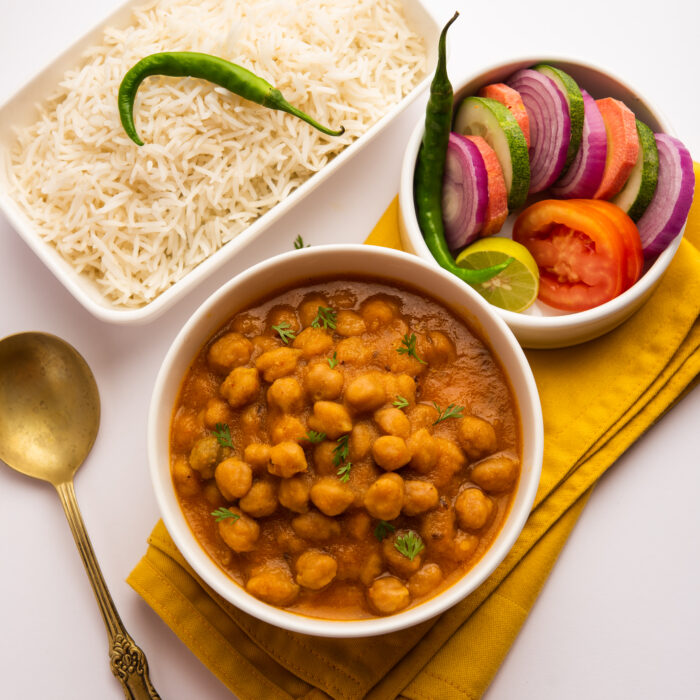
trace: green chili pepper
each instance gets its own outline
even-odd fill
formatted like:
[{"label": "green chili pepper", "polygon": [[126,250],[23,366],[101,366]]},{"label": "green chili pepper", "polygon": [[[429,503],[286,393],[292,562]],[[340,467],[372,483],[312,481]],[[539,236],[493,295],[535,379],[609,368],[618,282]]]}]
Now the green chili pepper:
[{"label": "green chili pepper", "polygon": [[344,134],[344,126],[335,131],[323,126],[287,102],[280,91],[263,79],[242,67],[220,58],[206,54],[191,52],[164,52],[150,55],[142,59],[127,72],[122,81],[118,92],[118,108],[122,124],[128,136],[138,145],[144,145],[135,128],[133,113],[133,107],[135,96],[142,81],[149,76],[162,75],[177,77],[193,77],[203,79],[225,88],[246,99],[266,107],[287,112],[301,119],[327,135],[338,136]]},{"label": "green chili pepper", "polygon": [[431,87],[426,110],[424,135],[418,155],[414,178],[414,194],[418,223],[427,245],[438,264],[470,285],[483,283],[495,276],[509,265],[512,258],[493,266],[476,270],[462,268],[457,265],[447,245],[445,238],[441,204],[444,169],[452,117],[453,91],[447,74],[446,61],[446,38],[447,30],[460,14],[456,12],[443,29],[439,38],[438,61]]}]

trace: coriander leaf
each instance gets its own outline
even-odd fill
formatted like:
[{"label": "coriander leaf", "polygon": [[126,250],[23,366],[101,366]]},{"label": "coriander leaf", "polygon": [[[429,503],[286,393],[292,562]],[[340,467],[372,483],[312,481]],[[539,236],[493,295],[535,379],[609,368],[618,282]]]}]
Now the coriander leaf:
[{"label": "coriander leaf", "polygon": [[400,554],[407,557],[411,562],[424,549],[424,545],[419,535],[415,531],[411,530],[406,533],[398,536],[394,542],[394,546]]},{"label": "coriander leaf", "polygon": [[321,442],[326,439],[326,434],[322,432],[312,431],[314,430],[310,430],[306,432],[306,436],[312,444],[317,444]]},{"label": "coriander leaf", "polygon": [[428,364],[423,359],[418,356],[416,348],[416,343],[417,339],[414,333],[409,336],[407,332],[402,339],[400,347],[396,349],[399,354],[406,354],[413,357],[422,364]]},{"label": "coriander leaf", "polygon": [[380,542],[391,532],[395,532],[395,526],[388,522],[384,520],[380,520],[374,530],[374,535]]},{"label": "coriander leaf", "polygon": [[272,329],[278,332],[282,340],[286,344],[288,344],[290,340],[294,340],[296,336],[294,332],[291,329],[291,325],[286,321],[282,321],[278,326],[272,326]]},{"label": "coriander leaf", "polygon": [[393,403],[392,405],[397,408],[401,409],[406,408],[409,404],[408,400],[404,397],[400,395],[397,395],[396,399]]},{"label": "coriander leaf", "polygon": [[333,450],[333,462],[335,466],[338,466],[347,459],[349,452],[349,434],[346,434],[337,439],[337,446]]},{"label": "coriander leaf", "polygon": [[294,249],[301,249],[306,247],[310,247],[309,244],[305,244],[301,235],[299,235],[295,238],[294,243]]},{"label": "coriander leaf", "polygon": [[466,409],[462,406],[457,405],[450,403],[444,411],[440,407],[436,402],[433,402],[433,406],[435,407],[439,414],[438,418],[434,421],[433,426],[444,420],[451,418],[459,418],[463,417],[463,411]]},{"label": "coriander leaf", "polygon": [[230,433],[230,429],[228,424],[222,423],[216,423],[213,433],[217,440],[221,446],[233,448],[234,447]]},{"label": "coriander leaf", "polygon": [[352,462],[347,462],[338,468],[337,473],[340,481],[344,483],[348,482],[350,478],[350,473],[352,466]]},{"label": "coriander leaf", "polygon": [[332,330],[336,328],[336,314],[332,308],[320,306],[317,309],[317,314],[311,324],[312,327],[317,328],[323,327],[323,328]]},{"label": "coriander leaf", "polygon": [[218,522],[231,518],[234,522],[240,519],[240,515],[224,507],[221,507],[211,513],[211,515],[215,517],[215,521]]},{"label": "coriander leaf", "polygon": [[328,362],[331,369],[334,369],[335,367],[338,363],[337,356],[337,352],[334,352],[332,358],[328,358]]}]

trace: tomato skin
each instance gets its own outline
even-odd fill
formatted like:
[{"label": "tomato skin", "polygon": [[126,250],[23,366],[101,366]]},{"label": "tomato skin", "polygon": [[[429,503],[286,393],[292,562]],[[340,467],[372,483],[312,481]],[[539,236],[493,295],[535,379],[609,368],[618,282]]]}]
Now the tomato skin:
[{"label": "tomato skin", "polygon": [[527,247],[537,262],[540,272],[539,300],[557,309],[576,312],[593,308],[614,298],[630,286],[636,267],[636,262],[630,266],[627,239],[618,229],[617,217],[599,207],[589,206],[589,200],[542,200],[525,209],[514,223],[513,238]]},{"label": "tomato skin", "polygon": [[607,200],[571,200],[592,206],[612,219],[618,230],[622,235],[627,257],[626,271],[627,275],[627,282],[625,290],[633,285],[640,278],[644,262],[641,241],[638,229],[633,220],[618,206]]}]

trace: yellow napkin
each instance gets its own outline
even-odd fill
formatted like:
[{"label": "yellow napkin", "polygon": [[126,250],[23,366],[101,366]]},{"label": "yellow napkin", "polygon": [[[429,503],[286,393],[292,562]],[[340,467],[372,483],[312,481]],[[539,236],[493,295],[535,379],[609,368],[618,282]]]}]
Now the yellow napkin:
[{"label": "yellow napkin", "polygon": [[[414,700],[474,700],[482,695],[496,672],[525,619],[599,476],[692,386],[700,370],[700,206],[696,198],[687,226],[686,236],[659,287],[644,307],[623,325],[602,338],[569,349],[527,352],[540,391],[545,425],[545,456],[541,481],[533,510],[514,548],[490,578],[468,598],[438,618],[411,629],[382,637],[357,640],[325,640],[279,630],[240,612],[209,589],[188,567],[160,521],[152,532],[147,552],[127,579],[132,586],[221,681],[243,700],[304,698],[311,700],[323,698],[389,700],[398,697]],[[397,202],[393,202],[366,242],[400,248],[397,223]]]}]

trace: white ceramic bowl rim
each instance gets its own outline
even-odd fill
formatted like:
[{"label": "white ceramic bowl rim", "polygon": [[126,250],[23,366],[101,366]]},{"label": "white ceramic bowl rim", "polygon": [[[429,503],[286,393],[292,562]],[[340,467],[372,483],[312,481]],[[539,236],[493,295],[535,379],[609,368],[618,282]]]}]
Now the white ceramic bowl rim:
[{"label": "white ceramic bowl rim", "polygon": [[[414,625],[438,615],[464,598],[488,577],[511,549],[527,519],[537,490],[542,463],[543,443],[542,415],[535,381],[523,352],[509,328],[477,293],[461,286],[454,276],[412,255],[390,249],[363,245],[329,245],[288,252],[262,262],[235,277],[206,300],[185,324],[171,345],[158,374],[149,411],[148,432],[148,453],[151,476],[157,502],[166,526],[177,547],[191,566],[214,591],[243,611],[271,624],[293,631],[327,637],[356,637],[383,634]],[[195,540],[176,499],[170,476],[167,430],[174,401],[166,402],[163,396],[176,395],[172,380],[179,384],[185,374],[173,369],[174,364],[183,365],[183,345],[193,337],[197,337],[197,349],[185,358],[188,367],[201,346],[220,325],[215,308],[237,289],[242,289],[258,276],[292,264],[298,271],[301,282],[309,269],[326,270],[321,261],[342,258],[344,262],[359,254],[365,261],[368,255],[377,258],[382,269],[390,270],[392,266],[422,268],[425,274],[434,279],[441,278],[455,291],[455,299],[469,303],[468,312],[473,312],[490,347],[497,343],[501,349],[496,353],[515,395],[523,429],[523,468],[515,499],[507,520],[491,547],[468,573],[443,592],[422,604],[392,616],[353,621],[312,618],[280,609],[256,599],[227,577]],[[231,302],[225,319],[250,304]],[[356,268],[348,264],[348,276],[363,275],[358,262]],[[440,297],[443,303],[458,313],[457,305]],[[407,282],[406,287],[420,290],[424,285]],[[388,272],[382,279],[399,281]],[[210,327],[209,333],[202,335],[202,327]],[[262,291],[253,298],[267,296]],[[515,385],[521,386],[516,395]]]},{"label": "white ceramic bowl rim", "polygon": [[[620,311],[657,282],[668,266],[680,244],[683,234],[683,229],[656,259],[637,282],[630,288],[614,299],[588,310],[561,315],[549,316],[528,315],[496,308],[498,313],[510,325],[535,331],[557,327],[563,329],[595,323]],[[584,69],[596,71],[629,90],[650,110],[663,131],[671,135],[675,133],[665,117],[644,98],[638,90],[609,71],[589,62],[584,62],[573,57],[537,56],[527,56],[513,59],[488,66],[464,79],[455,90],[455,94],[482,75],[516,64],[531,65],[543,63],[576,65]],[[424,130],[422,117],[411,134],[405,154],[401,174],[401,193],[412,192],[414,167]],[[401,206],[407,210],[406,222],[410,228],[411,242],[422,257],[432,259],[432,255],[422,238],[416,220],[413,197],[402,197]]]}]

